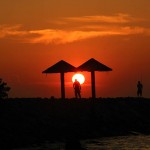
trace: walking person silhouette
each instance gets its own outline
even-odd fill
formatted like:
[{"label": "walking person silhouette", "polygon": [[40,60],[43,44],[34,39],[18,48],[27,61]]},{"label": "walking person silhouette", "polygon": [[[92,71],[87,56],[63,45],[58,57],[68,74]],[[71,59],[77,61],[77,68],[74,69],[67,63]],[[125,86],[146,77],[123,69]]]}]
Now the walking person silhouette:
[{"label": "walking person silhouette", "polygon": [[77,97],[81,98],[81,87],[80,83],[76,78],[73,84],[73,86],[75,93],[75,98],[79,98]]},{"label": "walking person silhouette", "polygon": [[142,96],[143,85],[142,84],[140,81],[138,81],[137,86],[137,96],[140,97]]}]

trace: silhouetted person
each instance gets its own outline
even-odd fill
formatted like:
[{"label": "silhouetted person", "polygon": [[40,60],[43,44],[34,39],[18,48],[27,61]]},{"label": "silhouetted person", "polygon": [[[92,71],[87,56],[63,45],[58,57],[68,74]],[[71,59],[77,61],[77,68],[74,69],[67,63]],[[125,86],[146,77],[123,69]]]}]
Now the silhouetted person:
[{"label": "silhouetted person", "polygon": [[143,85],[142,84],[140,81],[138,81],[137,86],[137,96],[142,96]]},{"label": "silhouetted person", "polygon": [[75,97],[78,98],[78,97],[81,98],[81,86],[79,82],[79,80],[78,82],[76,78],[74,84],[73,82],[73,87],[75,91]]}]

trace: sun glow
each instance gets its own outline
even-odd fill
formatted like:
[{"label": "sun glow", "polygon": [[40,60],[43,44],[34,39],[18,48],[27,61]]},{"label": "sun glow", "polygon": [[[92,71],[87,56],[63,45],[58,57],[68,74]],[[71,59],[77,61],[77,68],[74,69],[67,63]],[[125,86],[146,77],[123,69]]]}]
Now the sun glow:
[{"label": "sun glow", "polygon": [[74,80],[76,79],[81,83],[79,84],[83,84],[85,80],[85,78],[83,74],[77,73],[73,75],[72,78],[72,82],[76,81]]}]

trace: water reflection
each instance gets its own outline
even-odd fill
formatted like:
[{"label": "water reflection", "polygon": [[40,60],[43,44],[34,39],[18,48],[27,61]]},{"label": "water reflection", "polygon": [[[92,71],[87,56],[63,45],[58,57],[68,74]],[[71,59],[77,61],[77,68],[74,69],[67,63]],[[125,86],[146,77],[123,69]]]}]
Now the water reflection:
[{"label": "water reflection", "polygon": [[150,136],[145,136],[141,135],[139,136],[125,136],[113,137],[97,139],[92,140],[88,140],[82,141],[83,145],[88,149],[86,150],[150,150]]},{"label": "water reflection", "polygon": [[[150,136],[140,135],[136,136],[125,136],[111,137],[95,139],[81,140],[80,142],[82,147],[86,149],[87,150],[150,150]],[[44,143],[40,145],[35,145],[27,148],[13,149],[14,150],[49,150],[65,150],[65,142],[57,142],[51,143],[47,141],[47,142]]]}]

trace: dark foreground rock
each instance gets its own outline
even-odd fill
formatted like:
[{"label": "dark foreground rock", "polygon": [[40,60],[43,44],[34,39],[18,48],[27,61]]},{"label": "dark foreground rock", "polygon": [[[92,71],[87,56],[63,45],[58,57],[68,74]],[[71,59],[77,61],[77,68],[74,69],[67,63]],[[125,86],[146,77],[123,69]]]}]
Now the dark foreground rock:
[{"label": "dark foreground rock", "polygon": [[150,134],[150,99],[142,98],[132,98],[128,97],[126,98],[110,98],[88,99],[67,99],[63,100],[59,99],[54,99],[28,98],[6,99],[0,100],[0,139],[2,143],[0,146],[0,148],[10,149],[14,147],[20,147],[40,143],[47,140],[52,141],[74,139],[82,139],[99,137],[108,136],[112,136],[143,133],[141,134]]}]

